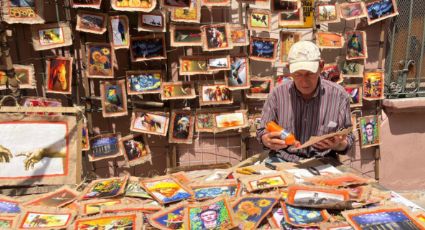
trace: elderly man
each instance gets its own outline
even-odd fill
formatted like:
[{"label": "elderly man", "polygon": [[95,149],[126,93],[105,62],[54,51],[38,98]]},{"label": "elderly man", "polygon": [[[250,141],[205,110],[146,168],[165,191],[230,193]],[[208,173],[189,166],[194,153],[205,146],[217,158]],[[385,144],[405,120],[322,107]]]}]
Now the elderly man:
[{"label": "elderly man", "polygon": [[347,128],[351,126],[350,100],[349,96],[342,87],[332,82],[321,79],[319,75],[324,64],[320,56],[320,50],[314,43],[307,41],[299,41],[292,46],[288,54],[288,68],[294,81],[286,81],[276,87],[270,94],[264,105],[260,128],[257,131],[257,138],[270,152],[267,161],[272,162],[295,162],[300,160],[317,156],[331,155],[336,157],[336,154],[346,154],[350,149],[354,139],[352,134],[348,135],[338,135],[315,144],[313,146],[300,150],[296,150],[291,146],[286,145],[285,141],[280,139],[280,132],[267,132],[265,126],[268,121],[274,121],[286,129],[285,130],[293,133],[299,142],[304,143],[312,136],[318,136],[334,132],[342,128]]}]

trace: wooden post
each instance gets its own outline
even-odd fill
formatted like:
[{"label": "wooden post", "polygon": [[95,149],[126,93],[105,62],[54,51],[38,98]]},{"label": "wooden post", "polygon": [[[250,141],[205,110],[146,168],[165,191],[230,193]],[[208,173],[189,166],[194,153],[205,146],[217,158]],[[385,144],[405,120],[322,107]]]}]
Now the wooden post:
[{"label": "wooden post", "polygon": [[20,96],[19,84],[15,76],[15,72],[13,66],[12,59],[10,55],[10,47],[8,46],[7,39],[7,30],[5,25],[4,22],[0,24],[0,47],[3,66],[4,66],[6,70],[6,74],[8,78],[8,86],[10,90],[11,88],[11,93],[15,98]]}]

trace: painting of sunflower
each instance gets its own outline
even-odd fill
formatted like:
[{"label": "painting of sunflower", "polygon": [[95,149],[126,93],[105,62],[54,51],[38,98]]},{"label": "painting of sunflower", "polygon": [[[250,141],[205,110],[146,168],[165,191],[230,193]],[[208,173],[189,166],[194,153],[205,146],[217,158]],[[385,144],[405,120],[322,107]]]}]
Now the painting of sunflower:
[{"label": "painting of sunflower", "polygon": [[265,216],[271,211],[274,205],[279,201],[277,197],[252,196],[247,196],[249,197],[244,197],[235,202],[233,208],[235,215],[240,221],[242,226],[239,227],[242,229],[256,229]]}]

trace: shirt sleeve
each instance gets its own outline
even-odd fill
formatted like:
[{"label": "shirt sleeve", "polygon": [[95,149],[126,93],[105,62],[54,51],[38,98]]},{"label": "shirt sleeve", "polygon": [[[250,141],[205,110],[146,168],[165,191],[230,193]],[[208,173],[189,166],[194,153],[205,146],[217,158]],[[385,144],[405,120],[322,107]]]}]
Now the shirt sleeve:
[{"label": "shirt sleeve", "polygon": [[261,120],[260,125],[256,132],[257,136],[257,140],[262,144],[262,137],[266,132],[265,127],[267,122],[270,121],[276,121],[277,119],[277,111],[276,96],[276,91],[272,91],[272,92],[267,99],[263,107]]}]

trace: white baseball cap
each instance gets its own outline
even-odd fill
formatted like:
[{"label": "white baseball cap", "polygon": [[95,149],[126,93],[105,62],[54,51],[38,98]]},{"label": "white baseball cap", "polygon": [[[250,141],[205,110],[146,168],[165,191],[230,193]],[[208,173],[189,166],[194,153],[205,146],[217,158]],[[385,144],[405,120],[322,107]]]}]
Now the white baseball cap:
[{"label": "white baseball cap", "polygon": [[299,70],[306,70],[315,73],[318,71],[319,65],[321,58],[321,54],[319,49],[315,43],[308,41],[300,41],[291,46],[288,55],[289,69],[291,74]]}]

